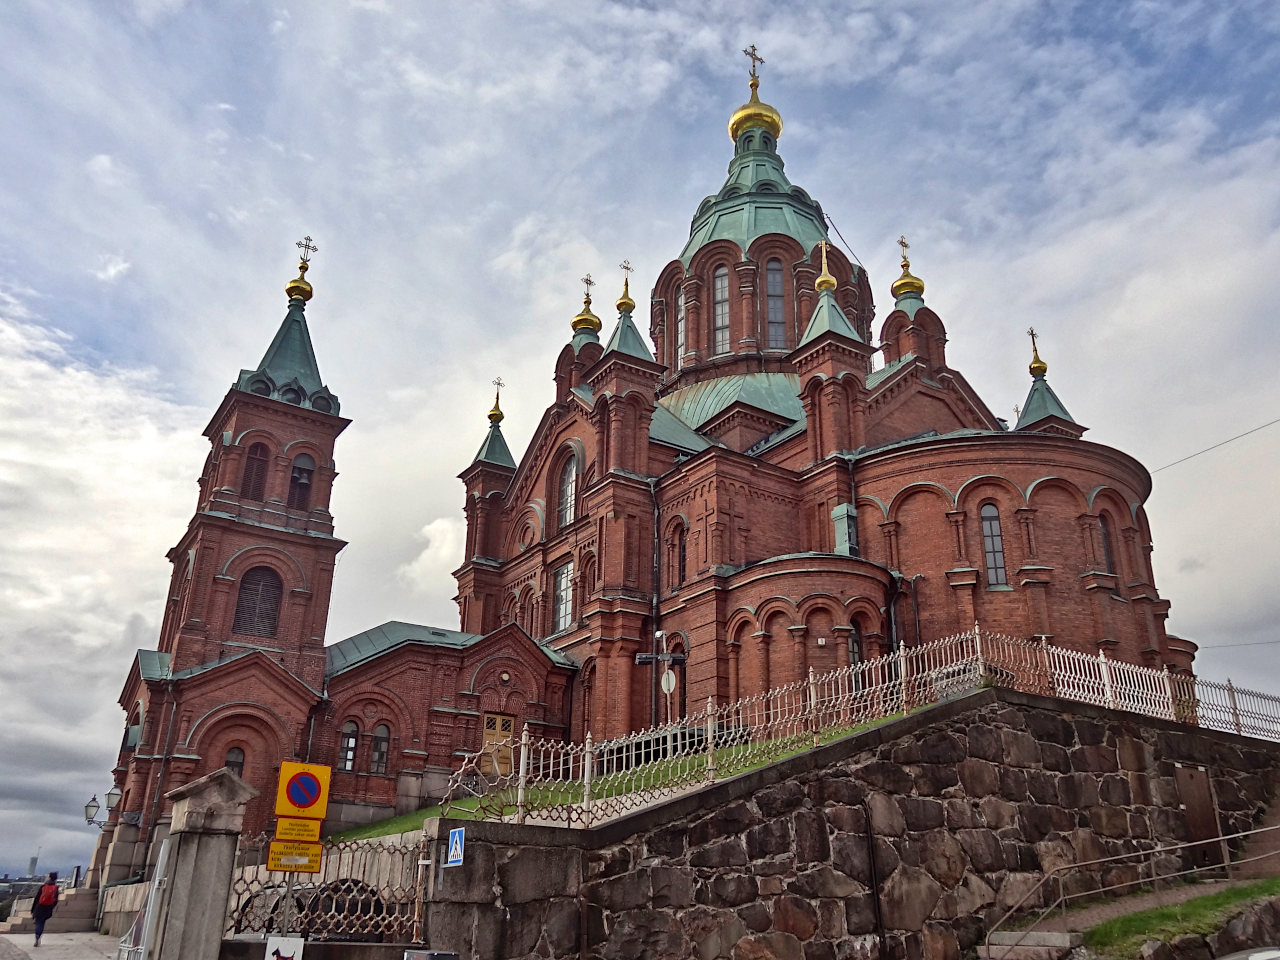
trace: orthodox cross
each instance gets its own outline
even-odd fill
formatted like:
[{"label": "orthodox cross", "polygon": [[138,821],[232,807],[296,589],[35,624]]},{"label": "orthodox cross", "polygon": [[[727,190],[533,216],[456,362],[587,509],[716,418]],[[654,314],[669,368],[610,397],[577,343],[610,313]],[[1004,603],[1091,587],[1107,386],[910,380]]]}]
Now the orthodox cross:
[{"label": "orthodox cross", "polygon": [[629,275],[634,269],[631,265],[628,258],[623,260],[619,267],[624,273],[625,278],[629,281]]},{"label": "orthodox cross", "polygon": [[1015,422],[1020,419],[1022,411],[1021,410],[1020,405],[1016,404],[1013,407],[1015,415]]},{"label": "orthodox cross", "polygon": [[500,376],[491,381],[492,385],[495,386],[495,398],[499,394],[501,389],[506,385]]},{"label": "orthodox cross", "polygon": [[299,258],[304,262],[309,262],[311,254],[318,251],[318,247],[313,244],[311,236],[306,236],[303,241],[298,241],[295,245],[303,251]]},{"label": "orthodox cross", "polygon": [[592,278],[590,273],[587,273],[581,280],[586,289],[585,295],[588,300],[590,299],[590,290],[596,283]]},{"label": "orthodox cross", "polygon": [[902,257],[905,261],[907,258],[907,251],[910,245],[906,240],[904,235],[901,234],[897,242],[902,250]]},{"label": "orthodox cross", "polygon": [[822,273],[824,274],[828,273],[827,262],[828,243],[824,237],[819,244],[821,249],[822,259]]},{"label": "orthodox cross", "polygon": [[1027,335],[1032,339],[1033,345],[1033,353],[1037,353],[1038,351],[1037,339],[1038,335],[1034,329],[1034,327],[1030,327],[1027,332]]},{"label": "orthodox cross", "polygon": [[747,56],[752,62],[750,76],[755,79],[758,76],[756,67],[766,61],[758,55],[756,45],[753,44],[749,47],[742,50],[743,54]]}]

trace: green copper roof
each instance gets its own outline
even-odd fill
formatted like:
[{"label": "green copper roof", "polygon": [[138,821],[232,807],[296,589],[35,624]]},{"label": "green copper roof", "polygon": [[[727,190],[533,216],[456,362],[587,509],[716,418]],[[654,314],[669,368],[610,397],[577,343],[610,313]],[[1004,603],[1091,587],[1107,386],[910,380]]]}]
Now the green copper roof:
[{"label": "green copper roof", "polygon": [[660,403],[654,409],[650,425],[650,440],[692,452],[698,452],[715,444],[679,419]]},{"label": "green copper roof", "polygon": [[340,411],[338,399],[322,382],[306,322],[303,299],[296,297],[291,300],[285,318],[257,368],[242,370],[234,386],[239,390],[335,415]]},{"label": "green copper roof", "polygon": [[896,298],[894,309],[903,311],[913,320],[916,313],[924,304],[922,295],[911,291],[907,291],[900,296]]},{"label": "green copper roof", "polygon": [[170,668],[170,654],[151,650],[141,649],[135,653],[141,679],[148,680],[168,679]]},{"label": "green copper roof", "polygon": [[617,324],[604,350],[605,355],[611,352],[615,352],[653,362],[654,357],[648,346],[640,335],[631,318],[631,311],[620,313]]},{"label": "green copper roof", "polygon": [[[332,645],[326,648],[326,677],[332,677],[406,644],[417,644],[455,649],[467,649],[483,639],[481,635],[397,621],[390,621]],[[538,642],[538,647],[554,663],[560,666],[575,667],[576,663],[563,653]]]},{"label": "green copper roof", "polygon": [[818,292],[818,300],[807,328],[798,346],[809,343],[823,334],[828,332],[840,335],[855,341],[864,342],[852,326],[836,301],[832,289],[824,288]]},{"label": "green copper roof", "polygon": [[799,377],[795,373],[762,373],[737,374],[694,383],[660,399],[659,404],[681,421],[696,430],[712,418],[735,403],[741,402],[792,421],[803,419],[803,406],[799,398]]},{"label": "green copper roof", "polygon": [[485,439],[472,462],[475,463],[484,462],[514,469],[516,464],[501,431],[500,422],[492,422]]},{"label": "green copper roof", "polygon": [[697,250],[716,239],[730,239],[745,253],[752,242],[767,234],[777,233],[795,238],[807,254],[827,235],[822,207],[802,189],[791,184],[785,175],[783,162],[768,131],[751,126],[738,137],[726,181],[718,193],[704,199],[692,221],[689,239],[679,257],[686,267]]},{"label": "green copper roof", "polygon": [[1076,423],[1047,382],[1043,374],[1034,376],[1032,385],[1014,430],[1027,428],[1049,417],[1056,417],[1071,423]]}]

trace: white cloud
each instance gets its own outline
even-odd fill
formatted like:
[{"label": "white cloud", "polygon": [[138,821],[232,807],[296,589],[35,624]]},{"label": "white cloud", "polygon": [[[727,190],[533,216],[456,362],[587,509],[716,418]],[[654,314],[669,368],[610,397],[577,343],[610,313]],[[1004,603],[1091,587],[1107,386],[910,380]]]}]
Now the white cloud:
[{"label": "white cloud", "polygon": [[118,254],[104,254],[99,256],[99,267],[89,271],[93,276],[102,281],[110,283],[116,281],[130,270],[132,264]]}]

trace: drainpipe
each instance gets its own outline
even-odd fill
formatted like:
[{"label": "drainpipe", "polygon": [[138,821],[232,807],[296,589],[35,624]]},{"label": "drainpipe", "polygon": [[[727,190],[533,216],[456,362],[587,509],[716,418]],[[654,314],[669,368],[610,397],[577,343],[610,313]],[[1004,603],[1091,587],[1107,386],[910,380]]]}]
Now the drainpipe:
[{"label": "drainpipe", "polygon": [[918,600],[917,581],[924,578],[924,574],[915,574],[910,579],[912,598],[915,636],[915,640],[917,647],[921,642],[920,633],[919,605]]},{"label": "drainpipe", "polygon": [[651,727],[656,727],[658,722],[658,681],[660,616],[660,551],[659,504],[657,494],[658,477],[652,477],[647,481],[651,494],[653,510],[651,616],[651,630],[653,659],[651,663]]},{"label": "drainpipe", "polygon": [[879,955],[883,957],[886,953],[886,936],[882,913],[881,900],[881,890],[876,857],[873,831],[868,801],[864,799],[861,804],[866,822],[866,843],[873,901],[874,916],[880,945]]}]

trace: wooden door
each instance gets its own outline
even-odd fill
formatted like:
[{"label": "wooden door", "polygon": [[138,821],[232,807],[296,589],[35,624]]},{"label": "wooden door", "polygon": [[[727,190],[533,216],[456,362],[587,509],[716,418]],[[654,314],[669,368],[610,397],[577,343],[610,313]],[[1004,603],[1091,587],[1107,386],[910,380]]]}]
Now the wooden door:
[{"label": "wooden door", "polygon": [[514,735],[515,718],[507,715],[486,713],[483,718],[483,738],[481,764],[482,773],[505,776],[511,774],[513,752],[511,740]]},{"label": "wooden door", "polygon": [[[1178,794],[1186,816],[1188,841],[1216,841],[1220,834],[1208,773],[1203,767],[1175,765],[1175,778]],[[1191,865],[1202,867],[1222,863],[1220,843],[1207,842],[1187,849]]]}]

